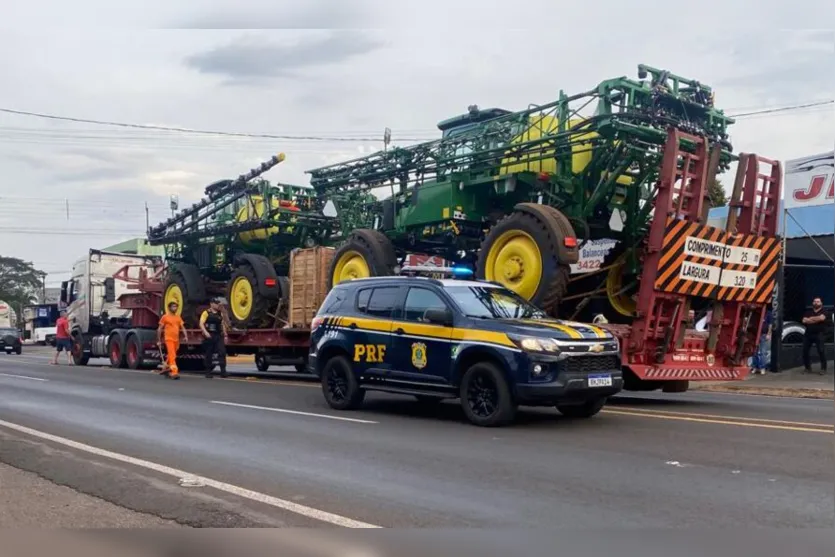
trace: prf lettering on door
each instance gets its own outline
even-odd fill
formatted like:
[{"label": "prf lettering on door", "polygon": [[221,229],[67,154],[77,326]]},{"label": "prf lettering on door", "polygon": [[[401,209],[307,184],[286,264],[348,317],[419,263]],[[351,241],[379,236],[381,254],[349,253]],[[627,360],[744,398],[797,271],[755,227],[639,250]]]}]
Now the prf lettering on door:
[{"label": "prf lettering on door", "polygon": [[356,362],[364,361],[370,363],[380,363],[384,361],[386,345],[384,344],[356,344],[354,347],[354,355],[353,360]]}]

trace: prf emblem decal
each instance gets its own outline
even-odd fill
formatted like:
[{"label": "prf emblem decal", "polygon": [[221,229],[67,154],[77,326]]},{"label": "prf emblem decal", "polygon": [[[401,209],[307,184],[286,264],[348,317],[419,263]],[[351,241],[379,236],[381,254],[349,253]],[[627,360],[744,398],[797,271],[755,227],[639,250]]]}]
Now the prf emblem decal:
[{"label": "prf emblem decal", "polygon": [[605,347],[601,344],[594,344],[589,347],[589,352],[591,352],[598,353],[603,351]]},{"label": "prf emblem decal", "polygon": [[427,360],[426,345],[423,343],[412,343],[412,355],[411,360],[414,367],[418,369],[423,369],[427,364]]}]

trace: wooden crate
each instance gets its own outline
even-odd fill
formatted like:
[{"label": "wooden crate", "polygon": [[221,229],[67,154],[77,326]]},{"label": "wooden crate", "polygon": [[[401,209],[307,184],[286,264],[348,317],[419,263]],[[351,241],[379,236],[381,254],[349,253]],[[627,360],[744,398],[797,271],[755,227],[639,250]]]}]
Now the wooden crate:
[{"label": "wooden crate", "polygon": [[336,250],[332,248],[318,246],[313,248],[299,248],[292,251],[290,257],[290,294],[288,320],[290,327],[309,327],[312,320],[328,293],[328,270]]}]

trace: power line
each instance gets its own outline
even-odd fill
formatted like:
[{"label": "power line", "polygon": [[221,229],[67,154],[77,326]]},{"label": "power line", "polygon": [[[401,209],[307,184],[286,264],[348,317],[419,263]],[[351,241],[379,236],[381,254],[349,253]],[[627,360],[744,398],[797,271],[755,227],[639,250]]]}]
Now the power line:
[{"label": "power line", "polygon": [[829,100],[825,100],[807,103],[767,109],[729,115],[734,118],[737,118],[756,115],[777,113],[803,109],[827,105],[835,103],[835,100],[831,99]]},{"label": "power line", "polygon": [[[376,137],[357,137],[318,135],[285,135],[194,129],[180,127],[130,123],[64,116],[5,108],[0,108],[0,112],[17,115],[62,121],[119,127],[135,129],[230,137],[297,141],[366,142],[378,142],[382,138]],[[791,111],[833,104],[835,100],[829,99],[785,106],[739,113],[728,115],[735,118]],[[400,141],[426,141],[428,138],[404,137]],[[110,139],[104,137],[95,139]]]},{"label": "power line", "polygon": [[[193,129],[169,126],[148,125],[80,118],[17,110],[5,108],[0,108],[0,112],[63,121],[130,128],[210,135],[286,140],[363,142],[376,141],[381,141],[382,137],[372,138],[358,138],[301,135],[281,135],[210,130]],[[404,140],[415,140],[410,138],[400,138]]]}]

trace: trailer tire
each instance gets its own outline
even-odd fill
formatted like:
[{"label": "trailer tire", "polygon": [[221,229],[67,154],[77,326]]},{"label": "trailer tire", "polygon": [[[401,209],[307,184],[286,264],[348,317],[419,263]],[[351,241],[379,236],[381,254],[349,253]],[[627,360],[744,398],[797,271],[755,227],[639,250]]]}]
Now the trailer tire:
[{"label": "trailer tire", "polygon": [[229,317],[234,326],[242,328],[261,328],[269,325],[276,308],[278,300],[264,296],[259,289],[258,281],[255,271],[251,266],[245,264],[237,267],[231,276],[227,288],[227,299],[229,307]]},{"label": "trailer tire", "polygon": [[119,369],[127,367],[125,348],[121,338],[118,334],[113,334],[108,341],[108,353],[111,367]]},{"label": "trailer tire", "polygon": [[560,303],[567,290],[570,276],[570,266],[560,259],[561,243],[566,236],[555,225],[530,212],[524,211],[515,211],[493,226],[481,244],[477,265],[478,279],[500,282],[551,315],[557,316]]},{"label": "trailer tire", "polygon": [[260,372],[268,372],[270,365],[266,358],[263,354],[259,354],[255,356],[255,361],[256,369]]},{"label": "trailer tire", "polygon": [[140,369],[145,366],[144,351],[142,345],[142,343],[137,335],[133,334],[128,337],[125,343],[125,359],[128,368],[134,370]]},{"label": "trailer tire", "polygon": [[358,278],[393,275],[397,264],[396,252],[390,239],[379,231],[367,229],[361,229],[353,232],[342,246],[336,251],[329,267],[328,276],[328,287],[330,288],[342,281]]}]

